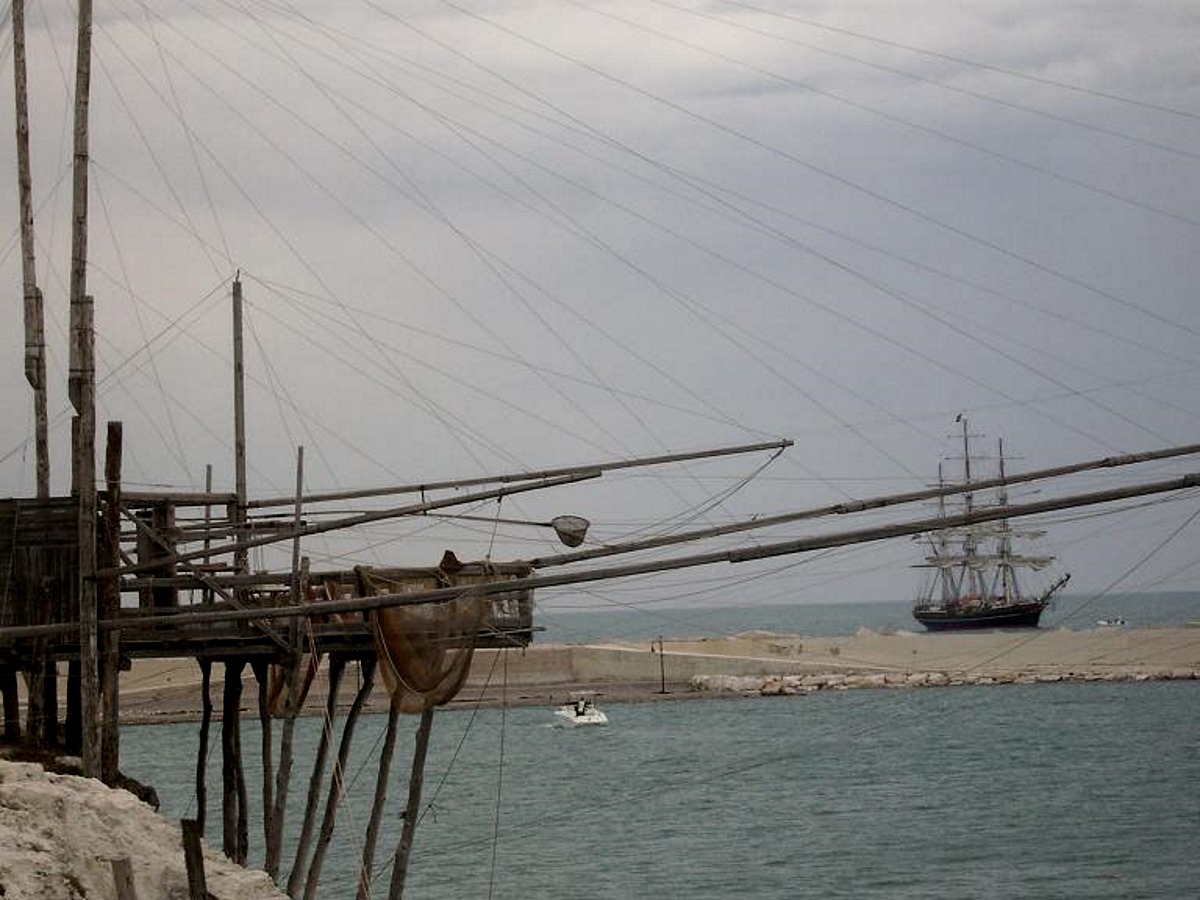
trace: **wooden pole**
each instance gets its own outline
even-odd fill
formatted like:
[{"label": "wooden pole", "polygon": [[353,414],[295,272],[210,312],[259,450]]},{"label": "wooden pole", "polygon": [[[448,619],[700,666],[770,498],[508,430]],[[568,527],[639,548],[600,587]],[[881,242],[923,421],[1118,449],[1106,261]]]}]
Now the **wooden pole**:
[{"label": "wooden pole", "polygon": [[114,881],[117,900],[137,900],[132,865],[128,857],[117,857],[110,860]]},{"label": "wooden pole", "polygon": [[306,878],[304,900],[317,900],[317,890],[324,859],[330,844],[335,826],[337,809],[345,794],[345,771],[352,739],[360,713],[373,688],[376,660],[373,656],[361,662],[361,683],[346,718],[329,788],[323,817],[316,845]]},{"label": "wooden pole", "polygon": [[394,701],[390,706],[385,736],[378,763],[377,780],[370,818],[365,837],[359,872],[356,900],[370,900],[373,876],[374,856],[382,814],[386,801],[391,768],[400,716],[399,706]]},{"label": "wooden pole", "polygon": [[226,661],[225,668],[222,722],[223,796],[223,851],[234,863],[243,864],[246,860],[248,837],[246,822],[244,774],[242,769],[240,731],[240,705],[242,690],[242,674],[245,664],[243,658]]},{"label": "wooden pole", "polygon": [[92,0],[79,0],[74,121],[72,256],[70,276],[71,331],[73,352],[69,389],[78,417],[73,459],[78,498],[80,661],[82,683],[80,689],[83,772],[88,777],[99,777],[100,769],[98,701],[97,592],[96,574],[95,403],[94,340],[92,301],[86,290],[89,171],[89,137],[88,132],[92,22]]},{"label": "wooden pole", "polygon": [[189,900],[208,900],[209,895],[207,890],[201,841],[203,833],[203,822],[198,820],[183,819],[181,823],[182,839],[184,850],[189,889]]},{"label": "wooden pole", "polygon": [[[109,629],[102,635],[103,653],[103,664],[100,670],[100,683],[103,706],[101,741],[101,777],[106,784],[115,785],[119,773],[119,704],[120,632],[116,629]],[[105,476],[106,480],[104,535],[105,568],[111,568],[119,562],[120,528],[120,495],[123,443],[122,422],[110,420],[107,430]],[[103,618],[117,619],[120,606],[120,586],[116,576],[104,578],[101,587]]]},{"label": "wooden pole", "polygon": [[291,872],[288,879],[287,892],[292,898],[297,896],[305,872],[315,819],[316,808],[321,791],[329,745],[332,739],[333,720],[336,712],[337,692],[345,665],[345,657],[339,654],[330,655],[328,671],[329,685],[322,731],[312,769],[304,817]]},{"label": "wooden pole", "polygon": [[264,869],[271,878],[277,882],[281,866],[283,826],[286,820],[286,810],[290,784],[290,774],[293,762],[293,745],[295,721],[300,707],[300,677],[302,656],[295,652],[283,661],[284,675],[288,683],[288,692],[281,737],[280,758],[279,767],[275,774],[274,809],[269,819],[269,829],[267,834]]},{"label": "wooden pole", "polygon": [[297,448],[296,485],[293,515],[295,536],[293,540],[292,555],[292,579],[290,595],[292,604],[299,605],[302,597],[300,581],[301,535],[300,530],[302,525],[304,450],[302,445]]},{"label": "wooden pole", "polygon": [[[781,450],[793,446],[791,440],[778,440],[772,442],[716,448],[706,450],[637,458],[586,465],[581,465],[461,479],[346,491],[330,492],[308,495],[303,498],[307,504],[395,495],[409,493],[425,493],[438,490],[458,489],[489,484],[535,481],[630,468],[647,467],[671,463],[744,454],[769,450]],[[292,497],[257,499],[246,504],[249,509],[289,506],[294,502]]]},{"label": "wooden pole", "polygon": [[665,658],[666,654],[662,648],[662,635],[659,635],[659,694],[666,694],[667,690],[667,663]]},{"label": "wooden pole", "polygon": [[[247,491],[247,475],[245,415],[243,312],[243,301],[240,277],[235,277],[232,287],[234,380],[235,480],[236,507],[234,511],[234,520],[238,530],[238,541],[245,539]],[[234,568],[240,573],[248,572],[248,547],[234,550]]]},{"label": "wooden pole", "polygon": [[212,662],[208,659],[198,659],[202,677],[201,691],[202,713],[199,735],[199,744],[195,775],[195,787],[197,807],[196,823],[200,834],[204,833],[206,820],[207,802],[207,790],[206,767],[208,756],[209,739],[213,709],[211,694],[211,682]]},{"label": "wooden pole", "polygon": [[273,724],[269,707],[270,665],[265,660],[257,659],[250,662],[258,685],[258,709],[260,726],[261,778],[261,795],[263,814],[263,831],[265,840],[269,841],[273,828],[274,798]]},{"label": "wooden pole", "polygon": [[154,569],[168,564],[184,562],[203,557],[243,551],[256,547],[279,543],[301,537],[321,534],[394,518],[417,515],[439,509],[463,505],[521,493],[559,487],[598,477],[598,470],[529,484],[520,484],[401,507],[353,515],[322,523],[316,523],[293,529],[282,529],[270,535],[242,540],[210,548],[203,548],[160,558],[154,562],[123,566],[116,574],[125,575]]},{"label": "wooden pole", "polygon": [[409,859],[419,815],[424,773],[425,762],[434,712],[434,707],[429,707],[423,711],[416,735],[414,753],[410,775],[408,797],[405,811],[401,838],[396,852],[388,896],[389,900],[402,900]]},{"label": "wooden pole", "polygon": [[[43,296],[37,285],[29,140],[28,99],[24,17],[24,0],[12,0],[12,17],[17,150],[23,277],[25,344],[25,373],[34,395],[35,440],[37,497],[41,499],[49,498],[50,491]],[[45,678],[50,662],[46,654],[47,642],[36,638],[31,644],[31,661],[27,676],[27,734],[35,743],[44,735],[46,702]],[[5,700],[5,734],[12,741],[20,737],[19,719],[8,708],[9,695],[16,704],[16,677],[6,672],[2,677]],[[32,609],[36,609],[43,599],[38,591],[30,599]]]},{"label": "wooden pole", "polygon": [[[205,503],[204,508],[204,524],[206,535],[211,527],[212,517],[212,505]],[[206,483],[205,490],[207,494],[211,494],[213,485],[213,469],[212,464],[206,464]],[[211,604],[214,600],[214,592],[210,586],[205,586],[202,592],[202,603]],[[211,548],[211,539],[206,536],[203,546],[206,551]],[[210,563],[207,555],[201,558],[205,564]]]},{"label": "wooden pole", "polygon": [[25,374],[34,394],[37,497],[44,499],[50,497],[50,482],[43,296],[37,285],[29,137],[28,98],[24,16],[24,0],[12,0],[12,16],[19,201],[20,205],[25,337]]}]

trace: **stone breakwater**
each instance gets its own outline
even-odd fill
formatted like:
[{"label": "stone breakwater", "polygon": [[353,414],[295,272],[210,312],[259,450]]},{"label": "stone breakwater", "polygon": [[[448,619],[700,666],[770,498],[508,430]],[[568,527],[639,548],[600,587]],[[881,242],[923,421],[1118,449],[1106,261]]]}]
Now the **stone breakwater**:
[{"label": "stone breakwater", "polygon": [[697,675],[690,680],[692,690],[705,692],[768,696],[802,695],[823,691],[841,691],[857,689],[949,687],[947,686],[1089,682],[1200,680],[1200,669],[1174,669],[1172,670],[1129,672],[1097,670],[1054,672],[1015,672],[989,673],[932,671],[903,673],[857,672],[756,676],[734,675]]}]

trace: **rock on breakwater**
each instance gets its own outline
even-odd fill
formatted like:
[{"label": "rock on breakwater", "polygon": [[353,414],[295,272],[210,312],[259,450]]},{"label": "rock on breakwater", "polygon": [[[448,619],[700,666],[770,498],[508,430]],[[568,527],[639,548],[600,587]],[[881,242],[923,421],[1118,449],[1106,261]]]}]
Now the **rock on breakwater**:
[{"label": "rock on breakwater", "polygon": [[1188,680],[1200,680],[1200,669],[1171,669],[1154,671],[1073,670],[1060,672],[1030,672],[1012,671],[1000,673],[931,671],[925,672],[842,672],[757,676],[735,675],[696,675],[689,683],[694,691],[770,696],[801,695],[820,691],[874,688],[912,688],[972,685],[1027,684],[1041,683]]}]

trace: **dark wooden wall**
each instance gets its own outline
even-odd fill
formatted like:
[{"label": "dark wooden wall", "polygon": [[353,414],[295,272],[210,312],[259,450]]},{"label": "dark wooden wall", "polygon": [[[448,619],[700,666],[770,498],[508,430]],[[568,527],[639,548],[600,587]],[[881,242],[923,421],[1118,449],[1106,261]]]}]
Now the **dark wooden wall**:
[{"label": "dark wooden wall", "polygon": [[45,499],[0,499],[0,627],[4,627],[74,621],[77,617],[78,599],[77,501],[71,497]]}]

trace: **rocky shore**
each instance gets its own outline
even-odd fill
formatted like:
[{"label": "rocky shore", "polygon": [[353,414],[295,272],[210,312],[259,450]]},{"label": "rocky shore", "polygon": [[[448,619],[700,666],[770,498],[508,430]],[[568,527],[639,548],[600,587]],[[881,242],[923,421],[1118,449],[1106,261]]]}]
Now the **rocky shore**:
[{"label": "rocky shore", "polygon": [[[95,779],[47,771],[40,764],[0,759],[0,897],[69,900],[118,897],[114,863],[124,865],[138,898],[183,898],[189,895],[185,860],[178,828],[128,791],[108,788]],[[203,847],[208,896],[217,900],[275,900],[285,898],[265,873],[239,867],[205,843]]]}]

